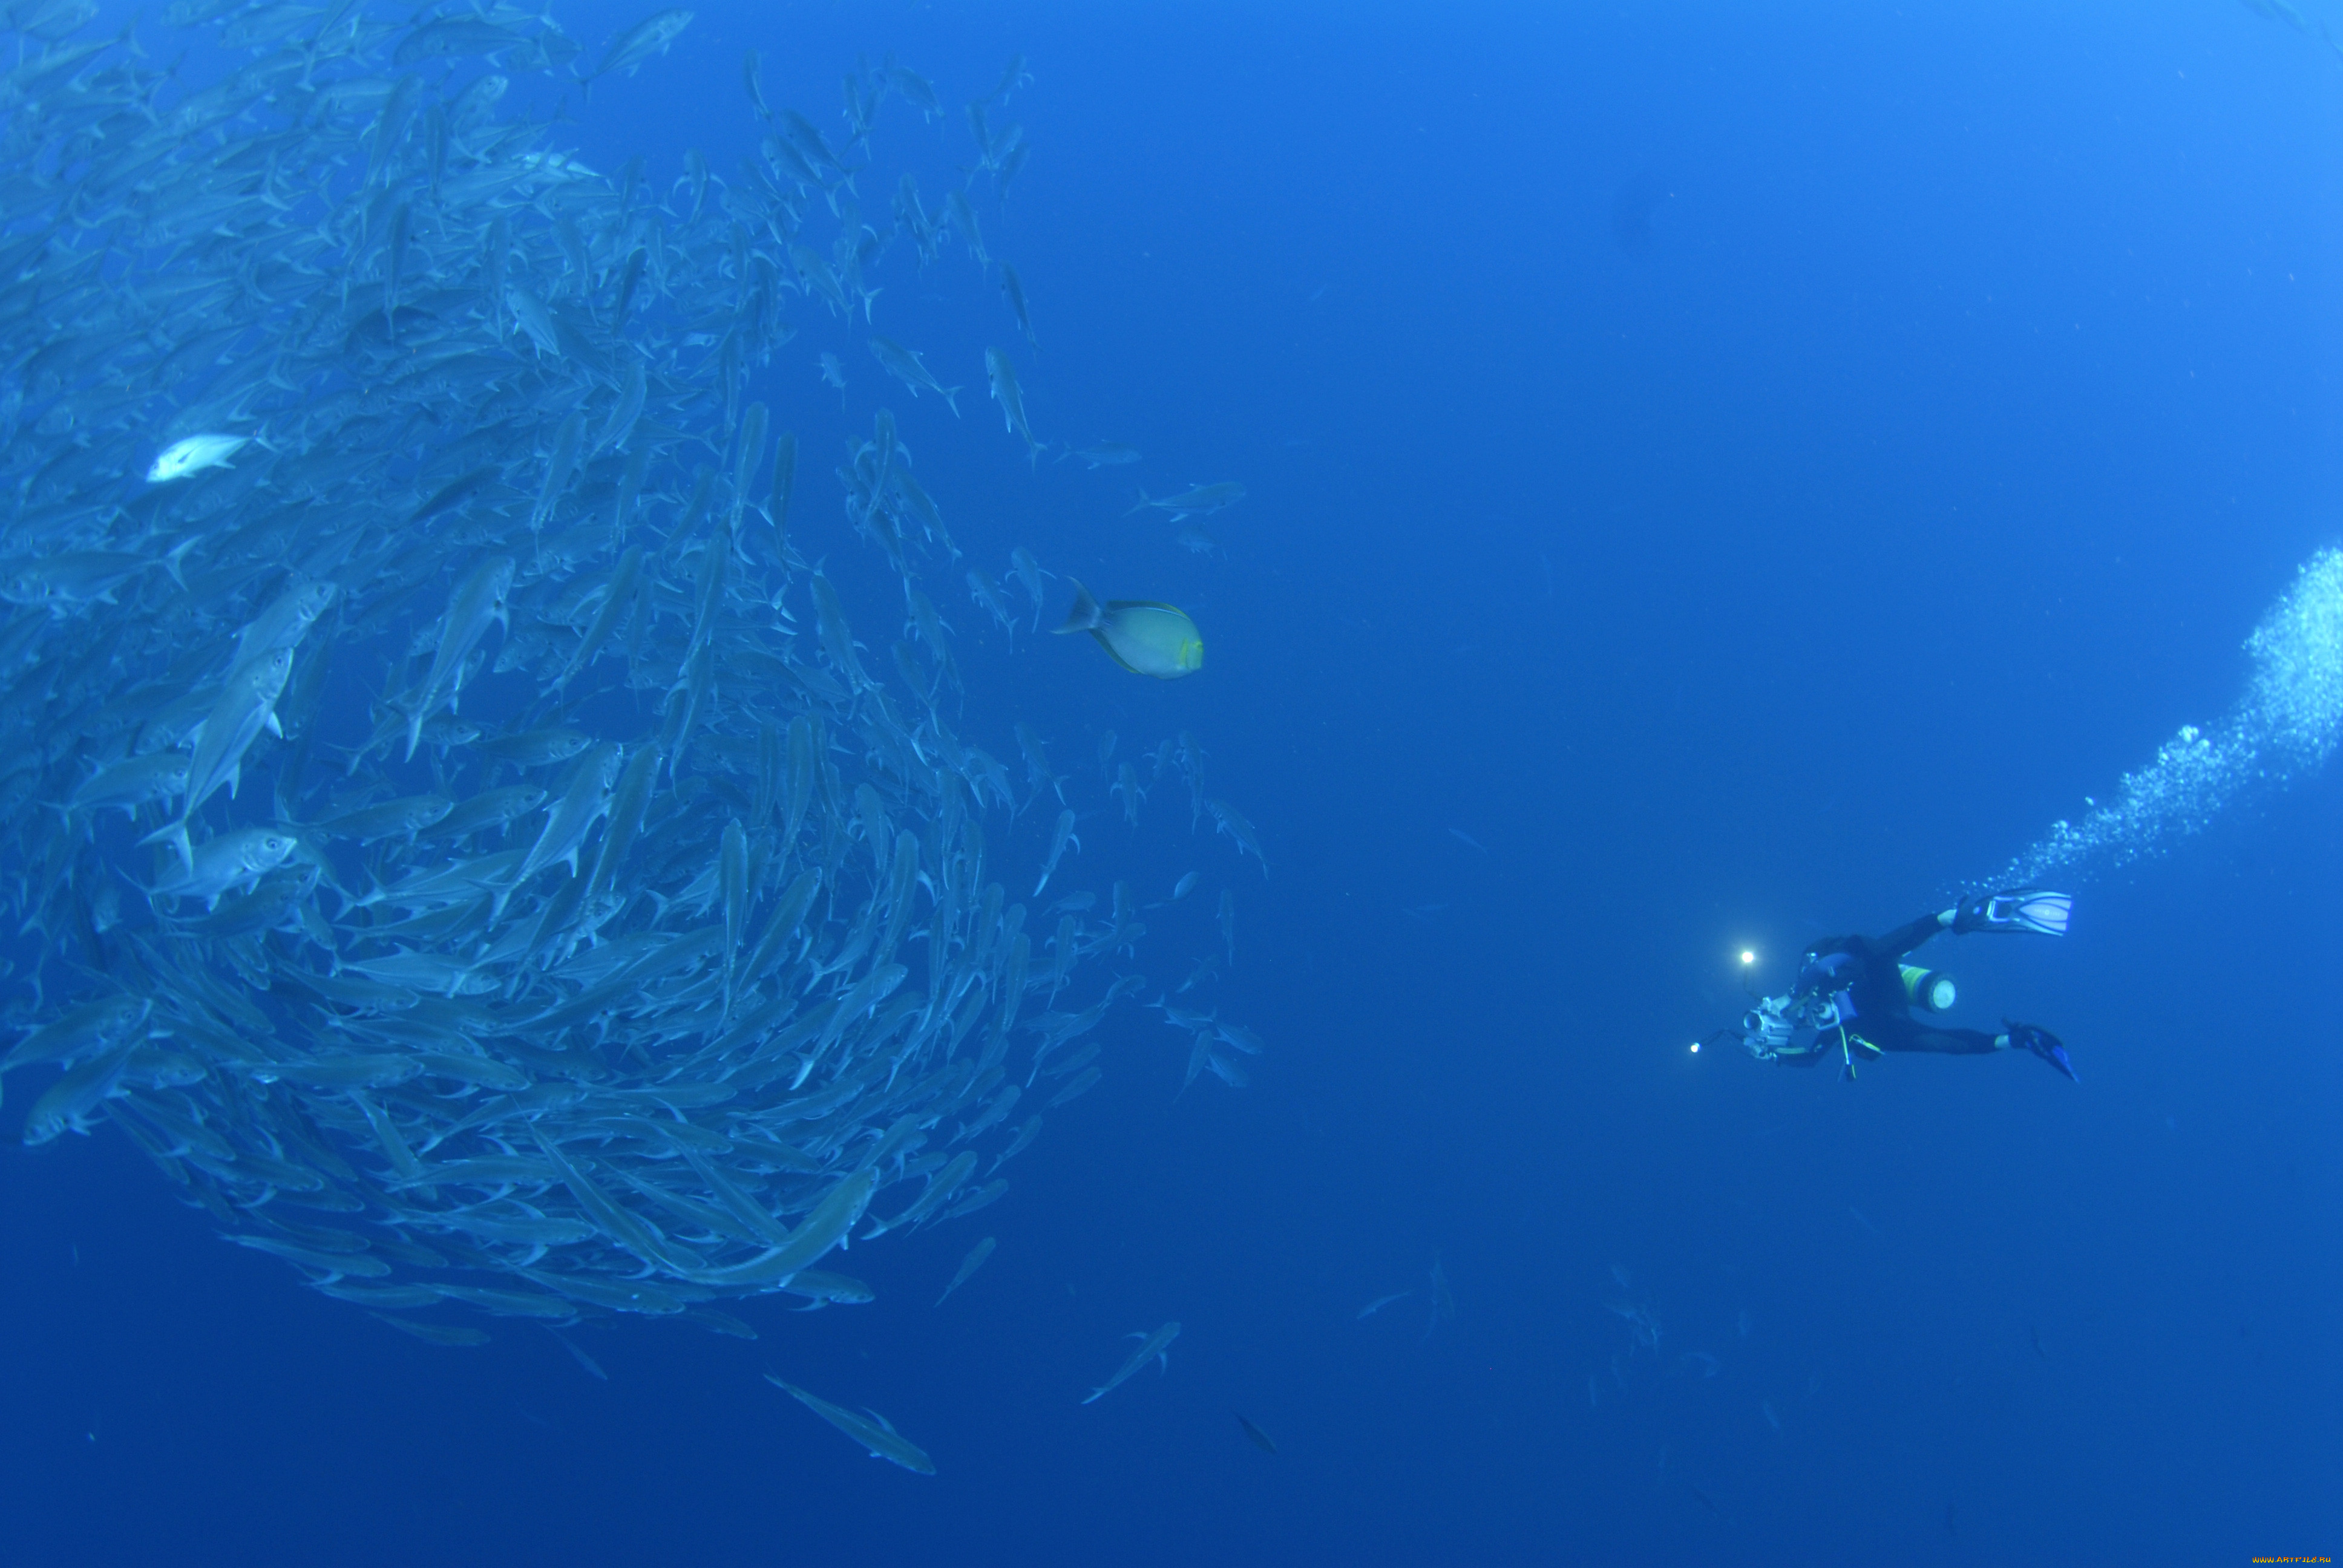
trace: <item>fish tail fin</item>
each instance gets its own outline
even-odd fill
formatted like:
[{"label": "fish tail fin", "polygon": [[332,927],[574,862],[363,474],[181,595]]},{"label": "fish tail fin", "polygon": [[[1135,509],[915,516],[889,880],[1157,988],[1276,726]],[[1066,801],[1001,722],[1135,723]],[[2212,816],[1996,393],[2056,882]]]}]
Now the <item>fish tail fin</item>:
[{"label": "fish tail fin", "polygon": [[1102,613],[1095,598],[1080,580],[1069,578],[1076,596],[1064,623],[1054,630],[1060,635],[1094,629],[1102,622]]},{"label": "fish tail fin", "polygon": [[146,835],[139,840],[142,845],[168,841],[177,853],[183,865],[192,869],[192,850],[186,818],[183,815],[180,819],[166,824]]},{"label": "fish tail fin", "polygon": [[1152,500],[1142,487],[1139,493],[1140,498],[1137,504],[1123,515],[1127,517],[1135,516],[1153,504]]},{"label": "fish tail fin", "polygon": [[200,541],[201,536],[197,535],[187,538],[169,551],[159,563],[178,587],[184,589],[186,586],[181,573],[181,564],[186,555]]},{"label": "fish tail fin", "polygon": [[958,387],[953,387],[940,389],[956,418],[959,417],[956,402],[957,394],[964,388]]}]

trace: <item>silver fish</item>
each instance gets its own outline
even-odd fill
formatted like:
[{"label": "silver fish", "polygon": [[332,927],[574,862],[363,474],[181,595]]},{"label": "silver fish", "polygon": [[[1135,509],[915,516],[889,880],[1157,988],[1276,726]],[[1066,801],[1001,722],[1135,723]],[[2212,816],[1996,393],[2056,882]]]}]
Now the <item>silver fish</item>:
[{"label": "silver fish", "polygon": [[938,1306],[966,1282],[992,1254],[997,1244],[995,1237],[986,1236],[978,1241],[965,1256],[936,1302]]},{"label": "silver fish", "polygon": [[829,1402],[769,1372],[766,1378],[869,1451],[872,1458],[882,1458],[919,1474],[934,1475],[936,1467],[926,1453],[900,1436],[884,1418],[874,1412],[860,1414]]},{"label": "silver fish", "polygon": [[1001,351],[988,347],[985,356],[990,398],[1001,405],[1008,429],[1021,438],[1029,447],[1029,462],[1037,461],[1041,447],[1032,436],[1013,366]]},{"label": "silver fish", "polygon": [[884,369],[910,389],[915,396],[922,390],[932,391],[943,398],[957,417],[956,396],[960,387],[945,387],[925,366],[919,353],[904,347],[891,339],[874,334],[867,339],[871,353]]},{"label": "silver fish", "polygon": [[1160,1359],[1168,1371],[1168,1347],[1178,1336],[1182,1330],[1181,1323],[1175,1321],[1164,1324],[1151,1333],[1138,1332],[1128,1337],[1141,1339],[1143,1342],[1118,1370],[1101,1385],[1093,1389],[1081,1402],[1086,1404],[1095,1402],[1121,1384],[1151,1361]]},{"label": "silver fish", "polygon": [[610,807],[612,786],[618,775],[622,754],[615,744],[605,742],[592,749],[578,765],[566,789],[548,812],[547,823],[511,879],[515,888],[527,882],[539,870],[558,861],[565,863],[575,877],[579,851],[588,834]]},{"label": "silver fish", "polygon": [[1151,498],[1142,492],[1140,501],[1126,516],[1151,508],[1166,512],[1173,521],[1221,510],[1243,499],[1246,492],[1242,485],[1232,482],[1223,482],[1195,487],[1172,497]]},{"label": "silver fish", "polygon": [[213,434],[196,434],[181,438],[159,452],[145,474],[147,484],[154,485],[172,483],[209,468],[226,467],[230,458],[250,442],[251,437]]},{"label": "silver fish", "polygon": [[436,712],[441,701],[452,701],[459,693],[465,662],[491,624],[507,625],[507,600],[517,566],[511,557],[492,556],[481,558],[457,586],[442,620],[440,635],[423,689],[408,713],[407,759],[412,759],[425,721]]},{"label": "silver fish", "polygon": [[204,899],[207,907],[216,907],[221,897],[230,890],[249,885],[282,863],[294,851],[297,841],[290,835],[274,829],[255,828],[236,830],[193,847],[189,859],[156,881],[148,890],[156,897]]},{"label": "silver fish", "polygon": [[292,652],[281,647],[235,671],[209,714],[188,765],[187,784],[179,820],[148,836],[148,842],[167,839],[177,848],[184,861],[192,859],[187,829],[195,813],[223,783],[229,786],[232,796],[240,779],[243,759],[263,729],[280,731],[274,711],[291,669]]},{"label": "silver fish", "polygon": [[608,45],[600,64],[591,72],[579,78],[579,85],[589,100],[592,83],[614,72],[622,70],[631,76],[648,60],[665,52],[695,17],[694,12],[678,8],[657,12],[618,35]]},{"label": "silver fish", "polygon": [[1069,845],[1080,850],[1080,840],[1073,831],[1076,822],[1076,814],[1070,807],[1060,813],[1052,836],[1051,846],[1035,890],[1037,898],[1046,886]]}]

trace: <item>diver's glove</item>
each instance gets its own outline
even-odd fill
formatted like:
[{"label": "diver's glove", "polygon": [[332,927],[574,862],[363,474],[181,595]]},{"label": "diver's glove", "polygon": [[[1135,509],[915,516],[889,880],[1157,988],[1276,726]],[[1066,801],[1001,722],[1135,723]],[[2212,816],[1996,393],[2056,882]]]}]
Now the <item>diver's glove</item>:
[{"label": "diver's glove", "polygon": [[1965,898],[1956,910],[1951,929],[1961,934],[1984,931],[2023,932],[2049,935],[2066,935],[2071,915],[2072,895],[2034,889],[2017,889]]},{"label": "diver's glove", "polygon": [[2030,1051],[2055,1067],[2072,1081],[2079,1082],[2066,1048],[2058,1038],[2037,1026],[2004,1020],[2011,1046]]}]

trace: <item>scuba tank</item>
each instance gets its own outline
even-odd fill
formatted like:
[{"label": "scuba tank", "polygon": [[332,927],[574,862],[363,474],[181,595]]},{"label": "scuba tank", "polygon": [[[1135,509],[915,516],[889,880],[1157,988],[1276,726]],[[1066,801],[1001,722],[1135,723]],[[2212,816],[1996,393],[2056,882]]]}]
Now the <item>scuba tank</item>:
[{"label": "scuba tank", "polygon": [[1933,1013],[1941,1013],[1949,1010],[1956,1000],[1957,988],[1952,976],[1946,972],[1906,964],[1898,966],[1906,995],[1913,1005]]}]

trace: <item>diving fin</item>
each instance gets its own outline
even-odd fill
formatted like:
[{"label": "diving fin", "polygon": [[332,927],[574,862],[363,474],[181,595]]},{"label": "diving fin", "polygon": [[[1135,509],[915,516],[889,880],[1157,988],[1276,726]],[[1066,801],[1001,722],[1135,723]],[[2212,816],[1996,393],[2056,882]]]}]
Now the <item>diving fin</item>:
[{"label": "diving fin", "polygon": [[2066,1049],[2058,1038],[2038,1026],[2004,1020],[2011,1045],[2027,1050],[2040,1058],[2072,1081],[2080,1082]]},{"label": "diving fin", "polygon": [[2056,936],[2066,934],[2071,916],[2072,895],[2036,889],[2016,889],[1964,898],[1956,911],[1952,930],[1962,934],[1982,931],[2023,932]]}]

